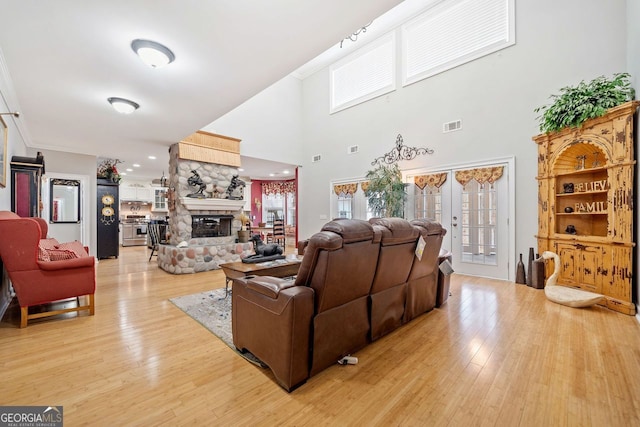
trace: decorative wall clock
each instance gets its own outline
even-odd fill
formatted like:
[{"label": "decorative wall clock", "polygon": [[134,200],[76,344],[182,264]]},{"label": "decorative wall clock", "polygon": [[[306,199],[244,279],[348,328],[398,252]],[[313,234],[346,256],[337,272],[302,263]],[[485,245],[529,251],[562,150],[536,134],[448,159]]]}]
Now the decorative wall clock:
[{"label": "decorative wall clock", "polygon": [[115,209],[111,206],[115,201],[115,197],[110,194],[105,194],[101,199],[103,206],[101,210],[102,216],[100,220],[105,225],[110,225],[115,222]]}]

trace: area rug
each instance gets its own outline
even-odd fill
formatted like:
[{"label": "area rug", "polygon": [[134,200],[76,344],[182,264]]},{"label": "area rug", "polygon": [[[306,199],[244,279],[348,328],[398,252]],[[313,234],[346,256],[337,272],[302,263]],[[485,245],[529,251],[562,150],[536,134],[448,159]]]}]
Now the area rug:
[{"label": "area rug", "polygon": [[266,366],[262,362],[250,353],[242,353],[237,350],[233,344],[231,320],[231,316],[232,298],[230,294],[225,297],[225,289],[221,288],[205,292],[173,298],[169,300],[188,315],[210,331],[240,355],[252,363],[262,367]]}]

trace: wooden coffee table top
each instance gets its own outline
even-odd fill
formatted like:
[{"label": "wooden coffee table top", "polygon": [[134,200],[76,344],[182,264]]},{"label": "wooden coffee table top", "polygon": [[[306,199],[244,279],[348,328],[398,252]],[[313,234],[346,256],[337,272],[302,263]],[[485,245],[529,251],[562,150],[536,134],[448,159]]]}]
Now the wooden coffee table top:
[{"label": "wooden coffee table top", "polygon": [[292,276],[297,274],[301,263],[302,257],[295,256],[295,259],[288,258],[279,260],[270,261],[262,263],[250,263],[236,262],[220,264],[220,266],[223,270],[227,279],[231,279],[238,278],[250,275],[282,277]]}]

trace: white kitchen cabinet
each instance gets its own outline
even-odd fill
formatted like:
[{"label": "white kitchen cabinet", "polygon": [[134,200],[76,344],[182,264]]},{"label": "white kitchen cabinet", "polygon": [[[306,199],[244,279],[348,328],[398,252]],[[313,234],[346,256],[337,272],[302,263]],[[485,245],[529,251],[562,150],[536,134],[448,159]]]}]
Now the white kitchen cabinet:
[{"label": "white kitchen cabinet", "polygon": [[134,185],[130,185],[124,184],[120,186],[120,200],[127,201],[142,201],[152,203],[154,200],[154,195],[153,190],[150,186]]}]

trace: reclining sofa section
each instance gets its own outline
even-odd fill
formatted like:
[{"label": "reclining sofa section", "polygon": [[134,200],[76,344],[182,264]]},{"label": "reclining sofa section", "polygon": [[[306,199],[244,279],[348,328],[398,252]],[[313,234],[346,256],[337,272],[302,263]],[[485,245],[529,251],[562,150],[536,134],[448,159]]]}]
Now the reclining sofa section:
[{"label": "reclining sofa section", "polygon": [[[438,255],[445,231],[439,224],[426,220],[407,221],[399,218],[379,218],[369,221],[345,219],[331,221],[309,239],[296,280],[288,280],[270,277],[249,277],[234,279],[232,298],[232,329],[234,345],[241,351],[249,351],[269,366],[279,384],[288,391],[292,391],[313,375],[334,364],[344,356],[353,353],[419,315],[432,309],[436,304]],[[416,258],[415,249],[420,236],[425,239],[426,245],[421,259]]]}]

